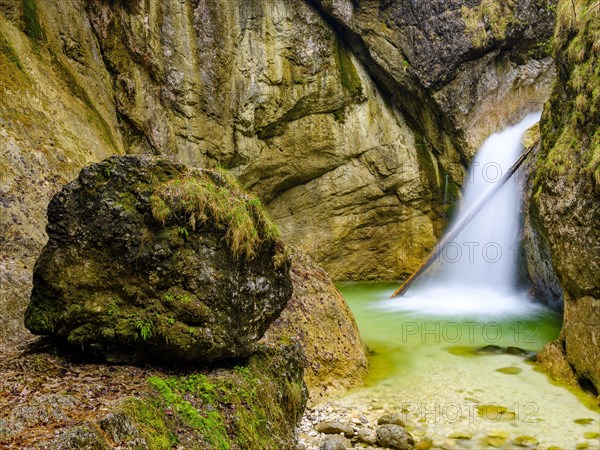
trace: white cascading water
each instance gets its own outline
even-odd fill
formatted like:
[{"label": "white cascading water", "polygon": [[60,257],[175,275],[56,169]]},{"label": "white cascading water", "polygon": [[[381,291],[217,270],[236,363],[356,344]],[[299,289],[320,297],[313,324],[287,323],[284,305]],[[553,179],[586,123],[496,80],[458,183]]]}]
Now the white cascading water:
[{"label": "white cascading water", "polygon": [[[528,294],[517,289],[517,257],[520,222],[519,214],[522,195],[522,179],[517,172],[491,199],[453,241],[444,250],[434,265],[401,297],[387,301],[384,307],[428,315],[481,317],[486,316],[500,317],[525,315],[535,312],[539,307],[528,300]],[[539,121],[541,113],[533,113],[528,115],[519,123],[489,137],[477,153],[464,184],[464,196],[462,204],[450,227],[462,219],[509,169],[519,157],[523,150],[521,140],[525,131]]]}]

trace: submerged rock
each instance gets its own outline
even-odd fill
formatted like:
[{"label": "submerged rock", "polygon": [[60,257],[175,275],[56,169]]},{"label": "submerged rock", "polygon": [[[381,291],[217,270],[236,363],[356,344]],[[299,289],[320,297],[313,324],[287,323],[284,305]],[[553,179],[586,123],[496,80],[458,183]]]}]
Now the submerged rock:
[{"label": "submerged rock", "polygon": [[83,169],[78,177],[53,198],[48,208],[48,242],[36,264],[31,302],[26,312],[25,324],[33,333],[58,336],[70,344],[113,360],[202,361],[247,355],[288,302],[292,291],[288,260],[283,245],[257,200],[243,194],[232,178],[222,171],[193,170],[163,159],[127,156],[111,158]]},{"label": "submerged rock", "polygon": [[503,447],[507,440],[505,437],[499,436],[489,436],[483,440],[483,444],[491,447],[498,448]]},{"label": "submerged rock", "polygon": [[537,446],[540,442],[535,438],[531,436],[526,435],[522,435],[515,438],[514,441],[515,444],[520,447],[526,447],[528,448]]},{"label": "submerged rock", "polygon": [[517,367],[511,366],[509,367],[505,367],[497,369],[496,368],[496,372],[503,373],[503,374],[516,375],[520,374],[522,371],[522,369]]},{"label": "submerged rock", "polygon": [[495,345],[488,345],[476,349],[474,353],[481,354],[505,354],[530,357],[535,355],[535,352],[528,351],[515,346],[502,347]]},{"label": "submerged rock", "polygon": [[455,432],[451,434],[448,437],[452,439],[463,440],[469,440],[472,438],[472,434],[463,432]]}]

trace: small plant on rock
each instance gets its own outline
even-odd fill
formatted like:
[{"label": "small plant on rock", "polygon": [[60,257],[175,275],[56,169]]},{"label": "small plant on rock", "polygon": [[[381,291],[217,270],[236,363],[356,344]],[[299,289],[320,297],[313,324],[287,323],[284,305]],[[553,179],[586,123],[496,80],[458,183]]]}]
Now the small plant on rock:
[{"label": "small plant on rock", "polygon": [[190,170],[181,177],[162,183],[150,199],[153,217],[164,225],[170,220],[176,221],[179,234],[187,238],[188,232],[183,223],[195,230],[197,226],[205,223],[210,219],[218,227],[226,231],[225,239],[234,256],[250,259],[254,257],[259,246],[264,242],[281,243],[279,231],[268,216],[259,199],[245,194],[234,176],[222,168],[211,170]]},{"label": "small plant on rock", "polygon": [[152,336],[152,330],[153,324],[150,319],[146,319],[138,318],[135,323],[135,326],[143,340],[146,341]]}]

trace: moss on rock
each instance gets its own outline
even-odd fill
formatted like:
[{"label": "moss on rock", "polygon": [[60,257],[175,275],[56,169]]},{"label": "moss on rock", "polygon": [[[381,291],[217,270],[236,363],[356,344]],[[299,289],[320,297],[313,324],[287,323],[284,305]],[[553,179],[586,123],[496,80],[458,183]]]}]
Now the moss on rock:
[{"label": "moss on rock", "polygon": [[161,159],[130,157],[114,157],[82,170],[78,178],[53,198],[48,209],[50,239],[36,264],[33,293],[25,318],[26,326],[34,333],[60,336],[72,345],[112,360],[207,361],[219,358],[246,356],[287,303],[292,289],[285,247],[257,200],[244,194],[232,178],[223,171],[188,170],[185,166]]},{"label": "moss on rock", "polygon": [[589,0],[561,0],[557,8],[557,22],[554,37],[554,52],[558,67],[558,78],[541,120],[541,148],[535,163],[533,192],[529,209],[533,224],[550,253],[552,263],[564,294],[565,319],[559,340],[549,345],[544,352],[544,366],[562,378],[572,370],[579,382],[597,393],[600,389],[600,354],[597,344],[599,337],[597,323],[600,316],[600,287],[598,275],[600,271],[600,209],[598,199],[600,195],[600,105],[600,66],[598,58],[600,47],[600,19],[597,2]]},{"label": "moss on rock", "polygon": [[24,20],[24,28],[25,34],[31,38],[37,40],[42,40],[44,36],[43,30],[40,21],[38,13],[37,2],[36,0],[22,0],[22,4]]},{"label": "moss on rock", "polygon": [[[303,356],[299,345],[279,343],[261,345],[251,357],[220,368],[180,368],[175,372],[153,367],[113,366],[91,363],[81,364],[67,354],[57,357],[39,350],[48,346],[35,344],[25,353],[1,353],[0,371],[7,376],[0,381],[0,391],[8,393],[0,397],[0,447],[39,449],[94,448],[101,449],[122,448],[144,450],[169,450],[175,448],[206,450],[290,450],[296,448],[294,430],[303,413],[306,401],[306,389],[303,383]],[[26,390],[13,391],[15,386],[27,386]]]},{"label": "moss on rock", "polygon": [[167,411],[172,415],[167,421],[167,425],[181,430],[176,441],[188,448],[227,450],[234,449],[276,450],[294,447],[294,429],[303,412],[306,401],[306,389],[302,380],[302,350],[294,344],[281,344],[263,346],[246,362],[229,369],[219,369],[207,373],[197,372],[189,374],[153,376],[148,381],[157,396],[136,405],[131,411],[146,424],[147,439],[160,440],[161,445],[172,445],[173,440],[164,424],[164,414],[153,415],[153,411]]},{"label": "moss on rock", "polygon": [[336,40],[336,61],[340,76],[341,84],[349,93],[353,100],[358,101],[363,101],[365,98],[363,92],[363,88],[361,80],[356,68],[352,60],[350,51],[344,47],[344,44],[338,40]]}]

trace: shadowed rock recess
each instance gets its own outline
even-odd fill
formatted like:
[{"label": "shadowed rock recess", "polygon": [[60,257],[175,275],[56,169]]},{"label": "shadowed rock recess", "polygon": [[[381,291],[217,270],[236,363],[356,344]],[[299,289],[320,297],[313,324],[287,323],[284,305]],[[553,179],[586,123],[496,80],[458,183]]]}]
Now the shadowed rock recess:
[{"label": "shadowed rock recess", "polygon": [[288,257],[275,227],[266,216],[259,201],[242,193],[231,176],[220,170],[193,170],[165,160],[129,156],[113,157],[84,169],[76,180],[68,184],[51,201],[48,210],[48,242],[36,263],[31,301],[25,315],[26,328],[37,334],[58,336],[87,352],[97,353],[113,360],[185,362],[247,356],[272,322],[287,304],[292,292]]},{"label": "shadowed rock recess", "polygon": [[0,231],[0,307],[3,313],[0,340],[17,334],[27,301],[33,264],[47,237],[44,233],[44,210],[51,196],[86,165],[116,153],[151,153],[169,155],[184,163],[204,167],[226,166],[239,177],[243,186],[261,198],[288,242],[303,249],[335,279],[394,279],[408,276],[433,246],[442,229],[474,148],[487,132],[542,101],[553,72],[545,50],[552,23],[552,2],[498,2],[454,1],[338,1],[334,2],[269,0],[243,1],[117,1],[1,0],[0,5],[0,48],[2,97],[0,101]]}]

